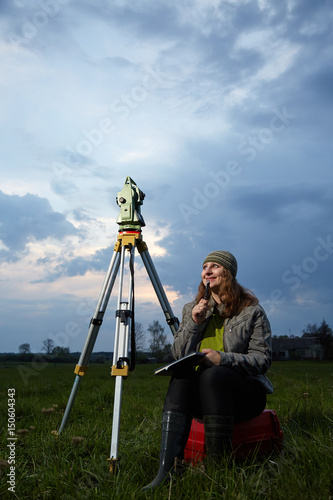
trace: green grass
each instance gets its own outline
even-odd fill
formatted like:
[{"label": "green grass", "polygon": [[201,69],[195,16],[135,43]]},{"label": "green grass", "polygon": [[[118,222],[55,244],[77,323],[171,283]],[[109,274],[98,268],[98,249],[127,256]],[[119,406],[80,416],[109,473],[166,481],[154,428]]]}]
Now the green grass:
[{"label": "green grass", "polygon": [[[220,467],[204,471],[201,467],[190,467],[182,477],[155,492],[143,493],[140,489],[152,480],[157,471],[160,439],[161,412],[169,377],[153,377],[154,365],[139,365],[124,382],[119,445],[119,474],[110,474],[108,460],[110,451],[114,389],[114,379],[110,377],[110,367],[106,365],[91,365],[82,380],[66,430],[57,438],[51,432],[59,428],[74,380],[73,365],[49,365],[41,367],[26,365],[25,370],[14,365],[0,368],[1,390],[1,459],[8,461],[9,455],[7,446],[8,388],[15,388],[15,408],[17,440],[15,444],[15,494],[8,491],[8,467],[2,468],[0,482],[0,497],[26,499],[59,499],[64,500],[94,498],[123,499],[155,498],[160,499],[229,499],[246,500],[333,499],[333,404],[333,363],[286,362],[273,364],[269,375],[275,387],[275,393],[269,396],[267,407],[276,409],[284,435],[284,444],[282,452],[240,463],[222,463]],[[73,437],[82,437],[83,441],[73,442]],[[54,410],[45,413],[42,408]]]}]

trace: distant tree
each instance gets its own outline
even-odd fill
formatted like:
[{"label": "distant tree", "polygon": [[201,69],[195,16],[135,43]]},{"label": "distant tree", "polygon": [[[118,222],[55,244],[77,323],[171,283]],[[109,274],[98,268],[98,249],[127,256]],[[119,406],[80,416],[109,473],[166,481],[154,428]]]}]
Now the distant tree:
[{"label": "distant tree", "polygon": [[135,336],[136,350],[139,351],[144,351],[145,347],[145,333],[142,324],[139,322],[135,322],[134,326],[135,328]]},{"label": "distant tree", "polygon": [[55,346],[54,343],[55,342],[51,339],[47,339],[43,341],[43,343],[42,350],[46,352],[46,354],[51,354]]},{"label": "distant tree", "polygon": [[167,336],[164,332],[164,329],[156,319],[148,325],[148,331],[151,335],[150,351],[154,357],[158,358],[162,358],[166,354],[167,344],[166,346]]},{"label": "distant tree", "polygon": [[324,319],[318,329],[318,332],[321,346],[323,347],[324,353],[324,359],[329,359],[330,355],[331,345],[333,341],[333,334],[332,330],[326,322]]},{"label": "distant tree", "polygon": [[28,354],[32,351],[30,349],[30,344],[28,343],[24,343],[19,346],[19,353],[22,354]]},{"label": "distant tree", "polygon": [[318,332],[318,328],[316,323],[312,324],[308,323],[302,331],[302,337],[318,337],[319,333]]},{"label": "distant tree", "polygon": [[60,357],[65,357],[70,355],[70,351],[69,347],[63,347],[57,346],[52,349],[52,355]]}]

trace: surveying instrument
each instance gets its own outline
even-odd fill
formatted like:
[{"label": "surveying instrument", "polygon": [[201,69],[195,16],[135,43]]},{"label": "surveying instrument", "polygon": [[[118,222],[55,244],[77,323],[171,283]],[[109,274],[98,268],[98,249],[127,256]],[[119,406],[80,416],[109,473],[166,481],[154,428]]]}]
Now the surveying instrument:
[{"label": "surveying instrument", "polygon": [[[115,377],[115,388],[110,455],[110,471],[115,472],[117,464],[122,391],[123,379],[127,377],[130,369],[134,370],[135,360],[134,304],[134,261],[135,247],[138,250],[165,316],[168,325],[174,335],[178,329],[179,325],[178,319],[174,316],[166,295],[148,251],[148,247],[142,239],[141,228],[146,225],[141,214],[141,208],[145,195],[130,177],[127,177],[122,191],[117,193],[116,202],[120,208],[120,213],[116,222],[119,226],[118,237],[94,314],[90,322],[88,334],[84,347],[74,371],[76,376],[58,433],[59,434],[63,431],[66,425],[82,378],[87,371],[90,358],[108,303],[116,277],[119,270],[119,286],[115,330],[115,340],[111,376]],[[124,292],[123,287],[125,259],[129,267],[129,282],[127,300],[123,299]],[[128,356],[130,331],[131,333],[131,364]]]}]

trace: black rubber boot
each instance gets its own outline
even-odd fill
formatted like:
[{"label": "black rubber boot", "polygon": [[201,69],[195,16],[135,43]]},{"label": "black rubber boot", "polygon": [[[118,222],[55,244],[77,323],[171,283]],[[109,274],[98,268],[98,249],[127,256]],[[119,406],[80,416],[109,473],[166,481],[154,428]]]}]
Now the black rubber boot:
[{"label": "black rubber boot", "polygon": [[232,439],[233,433],[234,417],[219,415],[203,415],[205,435],[206,453],[208,460],[219,461],[222,457],[230,455],[232,450]]},{"label": "black rubber boot", "polygon": [[189,433],[192,419],[184,414],[172,411],[165,411],[162,416],[162,431],[160,457],[159,470],[157,475],[153,481],[145,487],[144,486],[143,491],[157,487],[163,484],[170,476],[174,471],[175,458],[182,459]]}]

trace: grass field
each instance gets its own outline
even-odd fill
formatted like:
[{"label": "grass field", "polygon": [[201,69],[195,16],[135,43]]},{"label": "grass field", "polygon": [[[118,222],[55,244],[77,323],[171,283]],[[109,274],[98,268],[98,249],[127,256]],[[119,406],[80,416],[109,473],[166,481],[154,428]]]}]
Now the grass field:
[{"label": "grass field", "polygon": [[[244,500],[267,499],[275,500],[306,499],[326,500],[333,499],[333,363],[286,362],[273,364],[269,375],[275,387],[275,393],[268,397],[267,407],[276,409],[284,435],[283,452],[239,463],[222,463],[220,467],[206,471],[201,468],[190,467],[181,478],[155,492],[143,493],[140,489],[153,479],[158,467],[161,413],[169,377],[153,377],[154,365],[139,365],[124,382],[119,447],[119,474],[110,474],[108,462],[111,439],[114,381],[109,375],[110,367],[106,365],[91,365],[83,378],[66,430],[57,438],[51,432],[59,428],[74,380],[73,366],[63,365],[32,366],[0,366],[1,394],[1,470],[0,497],[24,499],[59,499],[64,500],[94,498],[123,499],[155,498],[160,499],[231,499]],[[15,492],[9,490],[11,478]],[[13,429],[15,424],[15,436],[9,435]]]}]

